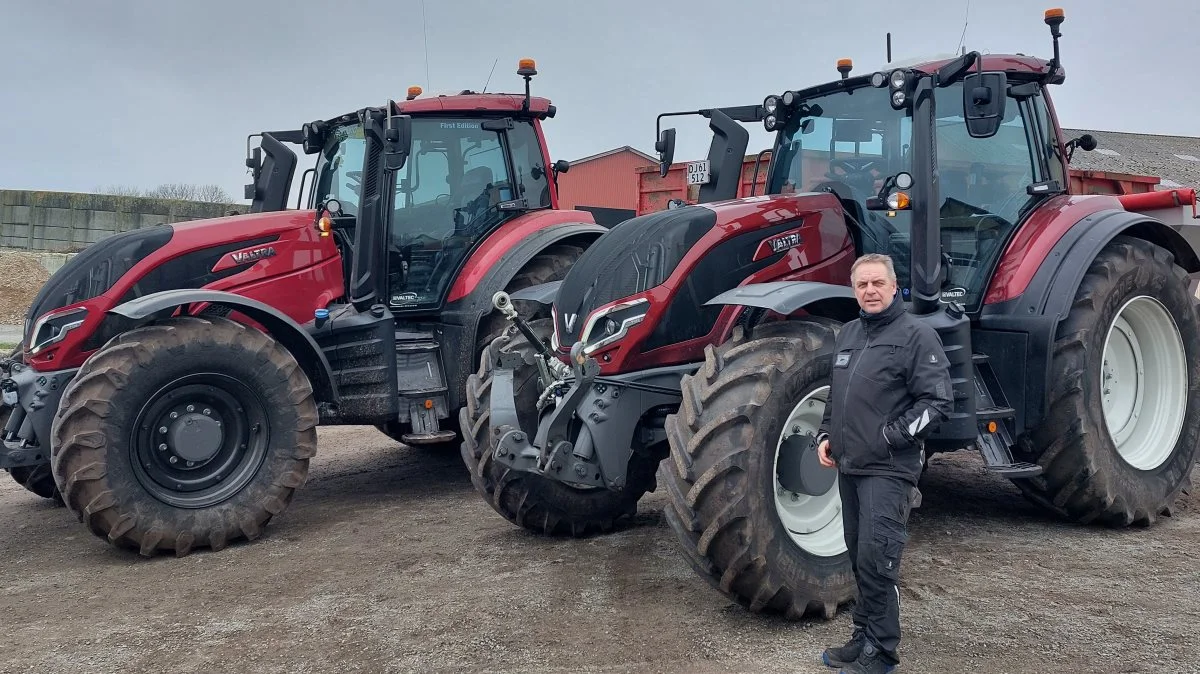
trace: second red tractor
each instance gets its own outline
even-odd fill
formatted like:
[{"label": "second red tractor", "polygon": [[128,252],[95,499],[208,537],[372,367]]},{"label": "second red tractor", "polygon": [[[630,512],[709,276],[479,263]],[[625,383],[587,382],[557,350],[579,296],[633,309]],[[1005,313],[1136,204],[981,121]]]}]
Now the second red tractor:
[{"label": "second red tractor", "polygon": [[[490,313],[493,295],[559,279],[604,230],[588,213],[558,210],[556,179],[568,163],[551,163],[541,126],[557,112],[547,99],[529,95],[535,63],[522,60],[517,73],[525,79],[525,94],[475,94],[429,97],[366,108],[290,131],[265,133],[247,161],[254,174],[249,214],[127,231],[99,241],[72,259],[45,284],[28,313],[21,350],[1,361],[0,465],[36,494],[60,498],[97,536],[148,555],[163,551],[181,555],[255,536],[284,509],[307,478],[309,459],[317,452],[317,424],[372,424],[407,444],[444,443],[457,437],[452,422],[465,402],[465,381],[485,346],[503,329],[504,317]],[[315,158],[305,209],[286,209],[297,159],[285,143],[297,144]]]}]

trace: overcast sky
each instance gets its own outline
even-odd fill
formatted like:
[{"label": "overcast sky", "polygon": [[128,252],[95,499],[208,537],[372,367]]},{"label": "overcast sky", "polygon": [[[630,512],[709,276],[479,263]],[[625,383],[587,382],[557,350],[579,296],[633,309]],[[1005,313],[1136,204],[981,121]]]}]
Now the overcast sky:
[{"label": "overcast sky", "polygon": [[[301,123],[400,98],[413,83],[433,93],[481,88],[497,59],[489,90],[521,90],[515,64],[524,56],[538,60],[533,92],[551,98],[560,111],[546,126],[553,159],[573,159],[627,144],[652,153],[655,117],[660,112],[760,102],[766,94],[835,79],[837,58],[853,58],[856,73],[885,63],[885,33],[893,32],[893,59],[957,52],[961,37],[967,49],[1051,56],[1051,41],[1042,17],[1047,6],[1062,6],[1066,13],[1062,46],[1067,82],[1052,91],[1063,125],[1076,128],[1200,136],[1200,94],[1196,84],[1200,45],[1191,32],[1200,22],[1200,1],[1162,0],[1142,4],[1119,0],[969,2],[965,0],[839,0],[832,2],[629,0],[424,0],[428,63],[420,0],[316,0],[111,0],[0,0],[5,29],[0,71],[0,188],[87,191],[114,184],[151,188],[163,182],[216,183],[241,201],[246,135],[266,129],[298,128]],[[701,119],[680,119],[676,160],[701,158],[710,138]],[[751,135],[751,152],[767,145],[769,139],[759,126]],[[296,183],[313,158],[302,155]]]}]

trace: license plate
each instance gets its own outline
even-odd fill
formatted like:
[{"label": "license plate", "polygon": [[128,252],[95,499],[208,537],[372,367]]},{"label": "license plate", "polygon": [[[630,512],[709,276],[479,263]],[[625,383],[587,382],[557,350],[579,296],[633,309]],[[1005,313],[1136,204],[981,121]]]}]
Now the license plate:
[{"label": "license plate", "polygon": [[687,166],[687,185],[696,185],[707,184],[710,179],[710,168],[708,159],[700,161],[689,162]]}]

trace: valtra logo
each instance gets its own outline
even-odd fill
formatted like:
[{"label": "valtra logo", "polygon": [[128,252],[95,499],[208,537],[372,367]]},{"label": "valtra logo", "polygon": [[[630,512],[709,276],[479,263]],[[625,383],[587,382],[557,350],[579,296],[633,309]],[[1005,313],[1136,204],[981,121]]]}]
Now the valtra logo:
[{"label": "valtra logo", "polygon": [[257,248],[246,251],[238,251],[230,254],[230,258],[235,265],[241,265],[250,263],[262,259],[275,256],[277,254],[275,248],[270,245],[265,247]]}]

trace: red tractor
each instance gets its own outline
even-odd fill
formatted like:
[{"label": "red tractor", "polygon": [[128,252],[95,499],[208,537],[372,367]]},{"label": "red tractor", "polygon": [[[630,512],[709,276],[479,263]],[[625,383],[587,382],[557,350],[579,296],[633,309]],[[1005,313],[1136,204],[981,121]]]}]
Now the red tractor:
[{"label": "red tractor", "polygon": [[[305,481],[319,423],[374,425],[407,444],[446,443],[457,436],[446,424],[464,403],[465,380],[485,347],[503,328],[504,318],[490,314],[493,295],[560,278],[589,244],[605,231],[587,213],[557,210],[556,175],[570,168],[564,161],[551,164],[540,125],[555,114],[554,105],[528,92],[535,64],[522,60],[525,94],[462,94],[424,98],[412,89],[408,100],[303,125],[299,131],[264,133],[246,161],[254,176],[250,214],[133,230],[98,241],[70,261],[45,284],[27,315],[22,351],[5,358],[0,382],[5,404],[0,465],[35,493],[60,498],[96,535],[147,554],[223,547],[236,539],[256,537],[272,517],[282,512]],[[285,209],[297,160],[285,143],[298,144],[316,157],[306,210]]]},{"label": "red tractor", "polygon": [[[866,252],[892,256],[909,311],[936,327],[952,366],[955,410],[926,444],[925,453],[977,449],[987,470],[1012,480],[1031,500],[1068,519],[1119,526],[1152,524],[1188,485],[1200,441],[1200,327],[1190,275],[1200,272],[1194,189],[1117,197],[1068,194],[1068,161],[1075,148],[1093,149],[1091,138],[1063,139],[1048,90],[1066,77],[1059,63],[1060,10],[1045,15],[1054,40],[1054,58],[972,54],[850,77],[851,64],[839,62],[840,80],[768,97],[759,107],[703,110],[716,134],[707,160],[688,172],[702,186],[700,203],[640,216],[615,226],[586,251],[562,281],[497,298],[502,312],[526,300],[551,304],[551,318],[524,322],[495,341],[468,384],[462,450],[478,491],[505,518],[539,533],[577,535],[610,529],[634,512],[641,495],[662,485],[670,500],[665,515],[697,573],[753,611],[832,615],[855,589],[844,538],[835,470],[818,464],[814,440],[828,397],[839,326],[859,314],[848,280],[851,262]],[[734,120],[762,122],[776,137],[764,195],[735,199],[748,134]],[[671,162],[673,129],[659,136],[664,175]]]}]

